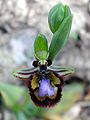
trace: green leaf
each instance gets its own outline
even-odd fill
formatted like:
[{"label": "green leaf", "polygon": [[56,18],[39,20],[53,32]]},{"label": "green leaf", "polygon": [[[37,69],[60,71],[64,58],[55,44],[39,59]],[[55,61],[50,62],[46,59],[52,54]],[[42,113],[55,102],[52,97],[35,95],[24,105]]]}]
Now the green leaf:
[{"label": "green leaf", "polygon": [[27,117],[23,114],[25,113],[18,111],[20,112],[18,112],[15,114],[16,118],[16,120],[27,120]]},{"label": "green leaf", "polygon": [[25,106],[23,111],[27,117],[31,120],[30,118],[39,118],[40,116],[40,119],[43,115],[45,111],[45,109],[38,107],[31,101],[28,105],[27,103],[27,106]]},{"label": "green leaf", "polygon": [[46,60],[49,54],[48,49],[48,45],[46,37],[42,34],[40,34],[36,37],[34,45],[34,51],[35,57],[39,60]]},{"label": "green leaf", "polygon": [[22,108],[26,103],[28,94],[27,96],[27,94],[24,88],[18,87],[14,85],[11,85],[3,83],[0,82],[0,91],[1,95],[3,98],[4,102],[6,106],[14,111],[18,111],[18,110],[22,109]]},{"label": "green leaf", "polygon": [[56,5],[51,9],[49,13],[48,20],[49,26],[52,32],[55,33],[59,27],[64,17],[64,6],[62,4],[58,4]]},{"label": "green leaf", "polygon": [[57,30],[53,36],[49,49],[49,57],[48,58],[52,60],[53,60],[60,50],[64,47],[67,42],[71,28],[72,22],[72,18],[73,18],[69,8],[70,7],[66,6],[64,7],[65,13],[65,15],[63,21],[60,26],[58,30]]}]

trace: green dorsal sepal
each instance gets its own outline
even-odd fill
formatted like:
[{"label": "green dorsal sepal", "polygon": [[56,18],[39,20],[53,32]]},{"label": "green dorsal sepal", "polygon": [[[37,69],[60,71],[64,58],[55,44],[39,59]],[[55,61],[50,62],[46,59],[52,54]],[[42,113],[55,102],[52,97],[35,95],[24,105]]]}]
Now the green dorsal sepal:
[{"label": "green dorsal sepal", "polygon": [[35,40],[34,45],[34,54],[37,59],[43,61],[47,59],[49,55],[48,49],[48,45],[46,37],[42,34],[38,34],[38,35]]}]

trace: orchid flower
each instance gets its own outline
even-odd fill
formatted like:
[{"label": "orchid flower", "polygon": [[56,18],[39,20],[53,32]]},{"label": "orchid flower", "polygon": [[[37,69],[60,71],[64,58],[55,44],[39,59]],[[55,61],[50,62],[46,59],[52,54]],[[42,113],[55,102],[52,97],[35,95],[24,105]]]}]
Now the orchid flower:
[{"label": "orchid flower", "polygon": [[30,95],[32,100],[37,106],[44,107],[49,107],[53,106],[59,102],[62,96],[62,88],[64,84],[64,81],[65,77],[69,75],[74,73],[74,68],[70,67],[59,66],[55,66],[53,65],[53,61],[58,53],[58,52],[62,50],[66,43],[67,42],[71,27],[72,23],[72,15],[69,7],[60,3],[56,5],[50,10],[48,18],[48,21],[50,29],[53,34],[52,40],[50,45],[48,48],[48,43],[46,37],[42,34],[41,33],[37,35],[37,36],[34,43],[34,53],[35,59],[32,64],[33,67],[31,68],[27,68],[14,70],[13,75],[20,79],[25,81],[25,83],[29,90]]}]

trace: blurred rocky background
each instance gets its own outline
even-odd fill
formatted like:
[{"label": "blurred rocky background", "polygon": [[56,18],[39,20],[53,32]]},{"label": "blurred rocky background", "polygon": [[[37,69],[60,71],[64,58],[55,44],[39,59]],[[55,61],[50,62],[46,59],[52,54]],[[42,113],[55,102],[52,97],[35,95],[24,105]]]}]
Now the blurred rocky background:
[{"label": "blurred rocky background", "polygon": [[[71,94],[72,97],[74,102],[73,103],[68,110],[55,113],[56,114],[52,116],[52,112],[47,116],[43,119],[50,120],[76,120],[74,119],[81,120],[89,120],[90,118],[90,1],[88,0],[35,0],[0,0],[0,81],[7,83],[20,85],[20,82],[17,80],[12,76],[12,72],[15,67],[27,66],[31,67],[33,59],[34,59],[33,52],[33,46],[34,40],[36,36],[39,32],[41,32],[47,36],[48,40],[49,44],[50,43],[52,35],[49,29],[47,19],[49,10],[56,4],[59,2],[62,2],[69,5],[72,11],[73,15],[73,24],[70,36],[69,41],[66,47],[62,50],[61,54],[57,56],[56,61],[55,59],[54,64],[59,65],[68,66],[72,66],[76,68],[76,73],[71,77],[67,79],[66,85],[68,86],[72,84],[72,82],[75,82],[76,86],[72,85],[74,87],[70,87],[70,92],[74,90],[72,89],[80,84],[82,86],[84,86],[83,89],[80,89],[80,93],[77,91],[75,92],[76,98],[74,98],[74,94]],[[13,120],[13,118],[10,118],[9,111],[8,114],[5,110],[5,115],[8,116],[3,119],[0,119],[1,120]],[[55,108],[55,109],[59,109],[60,106]],[[64,114],[59,114],[62,113]]]}]

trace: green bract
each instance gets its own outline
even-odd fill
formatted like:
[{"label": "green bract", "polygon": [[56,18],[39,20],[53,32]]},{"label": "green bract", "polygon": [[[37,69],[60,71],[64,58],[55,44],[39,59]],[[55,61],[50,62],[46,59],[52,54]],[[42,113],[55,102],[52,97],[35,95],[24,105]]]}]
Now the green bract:
[{"label": "green bract", "polygon": [[[14,110],[14,111],[18,111],[22,109],[22,107],[26,104],[28,93],[27,95],[25,89],[20,87],[20,88],[14,85],[11,85],[0,82],[0,93],[1,95],[4,100],[5,105],[10,108]],[[21,103],[22,98],[23,100]],[[23,99],[22,97],[23,95]]]},{"label": "green bract", "polygon": [[46,37],[42,34],[39,34],[36,38],[34,45],[34,50],[35,56],[39,61],[40,59],[41,63],[44,63],[46,59],[50,59],[52,61],[58,53],[63,48],[67,42],[71,28],[72,23],[72,19],[73,17],[71,13],[70,9],[66,4],[64,7],[64,5],[60,3],[60,4],[55,5],[50,11],[49,13],[48,20],[49,25],[50,29],[53,34],[53,35],[49,49],[48,51],[48,45]]},{"label": "green bract", "polygon": [[49,54],[48,51],[48,45],[46,37],[42,34],[40,34],[36,37],[34,45],[34,53],[36,58],[40,60],[46,60],[47,59]]},{"label": "green bract", "polygon": [[72,21],[72,15],[68,6],[64,6],[64,18],[58,29],[54,34],[49,48],[49,59],[53,60],[54,58],[57,54],[64,46],[67,42],[69,34],[71,29]]},{"label": "green bract", "polygon": [[61,23],[64,18],[64,6],[62,4],[58,4],[56,5],[51,9],[49,13],[48,20],[49,26],[52,32],[55,33],[60,26]]}]

